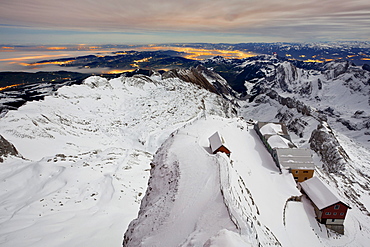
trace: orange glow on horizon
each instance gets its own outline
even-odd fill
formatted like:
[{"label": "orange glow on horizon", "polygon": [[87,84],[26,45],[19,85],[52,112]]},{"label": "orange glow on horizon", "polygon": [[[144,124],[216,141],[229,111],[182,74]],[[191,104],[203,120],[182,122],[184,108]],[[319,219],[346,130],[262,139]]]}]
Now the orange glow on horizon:
[{"label": "orange glow on horizon", "polygon": [[130,69],[132,70],[112,70],[107,73],[110,74],[118,74],[126,72],[131,72],[136,70],[134,69]]},{"label": "orange glow on horizon", "polygon": [[71,63],[75,61],[76,60],[68,60],[66,61],[56,61],[50,62],[34,63],[22,63],[22,65],[27,66],[33,66],[48,65],[62,65]]},{"label": "orange glow on horizon", "polygon": [[238,50],[226,50],[208,49],[204,49],[188,47],[177,47],[153,46],[149,46],[147,47],[142,47],[143,50],[175,50],[173,51],[188,53],[189,55],[184,56],[185,58],[195,60],[202,60],[201,56],[222,56],[228,59],[239,59],[251,57],[257,55],[255,54]]},{"label": "orange glow on horizon", "polygon": [[23,84],[24,83],[20,84],[16,84],[3,87],[0,87],[0,91],[2,91],[6,89],[18,86]]},{"label": "orange glow on horizon", "polygon": [[319,60],[315,59],[317,60],[312,59],[308,59],[303,61],[304,62],[311,62],[322,63],[325,61]]},{"label": "orange glow on horizon", "polygon": [[49,47],[46,49],[51,50],[65,50],[68,48],[66,47]]},{"label": "orange glow on horizon", "polygon": [[0,61],[22,61],[36,59],[45,59],[55,57],[70,56],[70,54],[58,54],[54,55],[40,55],[28,56],[13,58],[0,59]]}]

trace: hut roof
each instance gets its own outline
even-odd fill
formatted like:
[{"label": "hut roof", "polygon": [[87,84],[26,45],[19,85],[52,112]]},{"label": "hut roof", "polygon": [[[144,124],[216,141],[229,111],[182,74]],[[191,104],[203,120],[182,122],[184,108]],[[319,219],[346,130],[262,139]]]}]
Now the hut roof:
[{"label": "hut roof", "polygon": [[228,149],[225,145],[225,141],[224,140],[220,135],[218,132],[215,132],[210,138],[209,136],[210,148],[211,146],[211,151],[214,152],[222,146],[223,146]]},{"label": "hut roof", "polygon": [[311,200],[318,208],[320,210],[321,210],[339,202],[343,203],[345,205],[350,208],[350,207],[338,199],[338,198],[319,178],[315,177],[312,178],[307,180],[301,183],[302,188],[303,190]]}]

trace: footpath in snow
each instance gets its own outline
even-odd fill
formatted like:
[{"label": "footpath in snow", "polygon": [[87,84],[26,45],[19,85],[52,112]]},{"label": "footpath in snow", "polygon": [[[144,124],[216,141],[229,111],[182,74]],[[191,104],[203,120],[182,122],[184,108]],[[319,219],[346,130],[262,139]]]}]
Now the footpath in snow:
[{"label": "footpath in snow", "polygon": [[[291,174],[280,174],[269,154],[250,125],[240,119],[227,119],[215,117],[197,121],[182,128],[166,141],[155,156],[146,196],[143,198],[139,217],[130,224],[125,236],[125,246],[219,246],[227,240],[230,246],[241,246],[236,243],[246,246],[268,245],[295,246],[302,246],[301,240],[295,236],[299,233],[304,233],[307,240],[311,246],[321,246],[319,241],[312,229],[302,202],[288,202],[289,197],[301,195],[296,186]],[[232,153],[230,159],[224,154],[211,154],[208,139],[216,130],[222,135]]]}]

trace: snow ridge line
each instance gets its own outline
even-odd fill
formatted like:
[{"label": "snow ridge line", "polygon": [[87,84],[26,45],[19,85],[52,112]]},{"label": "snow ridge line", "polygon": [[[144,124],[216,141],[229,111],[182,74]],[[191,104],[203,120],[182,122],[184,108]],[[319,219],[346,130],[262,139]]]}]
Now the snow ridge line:
[{"label": "snow ridge line", "polygon": [[[137,218],[130,223],[125,233],[122,245],[125,247],[134,246],[142,246],[145,240],[145,236],[147,233],[145,229],[149,229],[153,232],[158,230],[164,223],[169,214],[169,213],[173,206],[176,196],[178,188],[178,183],[180,175],[179,164],[176,162],[169,163],[164,161],[168,159],[168,153],[164,151],[167,150],[169,146],[171,146],[174,140],[172,136],[165,141],[157,151],[151,164],[150,177],[148,183],[148,187],[142,200],[141,203]],[[137,227],[145,221],[145,227]]]},{"label": "snow ridge line", "polygon": [[[221,163],[219,159],[216,159],[216,163],[217,163],[219,167],[220,185],[221,194],[226,207],[231,219],[234,223],[242,236],[249,236],[248,242],[253,242],[253,246],[261,246],[261,244],[258,240],[258,235],[255,228],[253,230],[253,222],[249,222],[250,220],[248,216],[241,210],[242,205],[238,201],[234,199],[235,197],[231,186],[230,175],[229,163],[224,156]],[[242,218],[243,216],[246,217],[247,221],[250,225],[247,224]],[[251,237],[254,231],[256,235],[254,239]],[[235,208],[236,209],[240,209],[242,212],[236,212]],[[220,159],[222,156],[223,155],[217,154]],[[232,205],[232,202],[236,203],[236,205]]]},{"label": "snow ridge line", "polygon": [[[276,237],[266,226],[261,226],[266,229],[257,229],[255,224],[260,225],[261,224],[256,217],[252,217],[252,215],[247,213],[245,207],[241,204],[241,200],[240,193],[242,196],[243,192],[239,193],[232,184],[232,179],[239,177],[237,173],[234,169],[230,169],[230,163],[227,157],[222,154],[216,154],[215,163],[219,166],[220,184],[221,195],[222,195],[226,207],[231,219],[239,230],[239,234],[248,242],[255,246],[263,246],[258,236],[266,236],[268,238],[263,240],[267,246],[272,242],[276,244],[276,246],[281,246],[280,242]],[[244,200],[249,207],[252,208],[246,198]],[[259,235],[258,231],[262,231],[260,235]],[[239,198],[239,202],[237,198]]]}]

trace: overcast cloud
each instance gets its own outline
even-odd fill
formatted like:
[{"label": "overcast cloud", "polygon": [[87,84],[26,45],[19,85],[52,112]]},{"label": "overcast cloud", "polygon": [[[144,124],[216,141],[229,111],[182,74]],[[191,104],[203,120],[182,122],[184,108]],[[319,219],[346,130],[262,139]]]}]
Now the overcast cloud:
[{"label": "overcast cloud", "polygon": [[234,37],[246,37],[246,43],[249,39],[261,39],[266,42],[279,40],[283,41],[346,40],[370,40],[370,0],[353,0],[349,1],[337,0],[195,0],[137,0],[133,1],[125,0],[65,0],[61,1],[49,0],[0,0],[0,23],[2,30],[27,28],[31,30],[41,29],[82,32],[116,32],[122,35],[131,35],[149,33],[153,36],[167,36],[173,33],[180,39],[183,34],[198,33],[200,37],[207,36],[225,36],[230,35],[230,43]]}]

